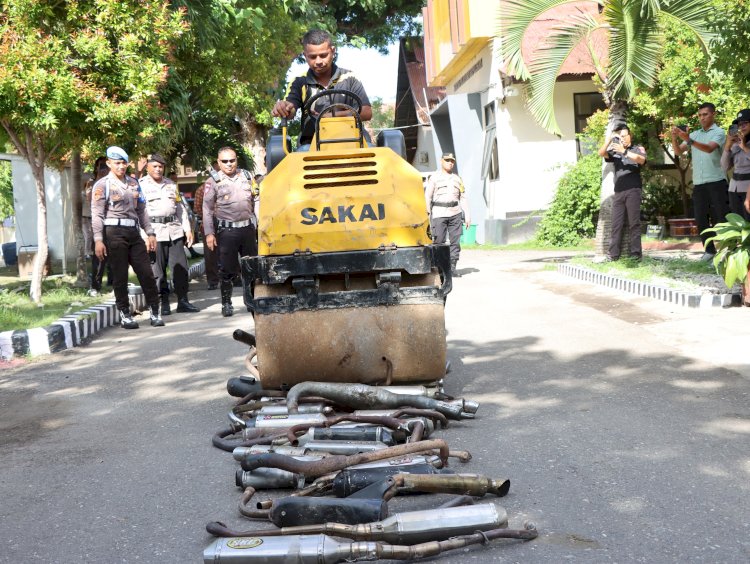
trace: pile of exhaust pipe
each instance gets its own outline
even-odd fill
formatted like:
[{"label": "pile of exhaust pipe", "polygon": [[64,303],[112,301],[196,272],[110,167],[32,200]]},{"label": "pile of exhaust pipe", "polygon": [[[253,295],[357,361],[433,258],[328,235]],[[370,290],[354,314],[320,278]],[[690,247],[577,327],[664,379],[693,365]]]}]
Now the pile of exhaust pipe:
[{"label": "pile of exhaust pipe", "polygon": [[[436,436],[450,427],[450,421],[473,421],[479,409],[478,402],[446,395],[442,380],[428,385],[382,386],[306,381],[285,390],[264,389],[255,372],[226,382],[229,394],[239,399],[228,414],[228,425],[214,433],[212,445],[232,455],[237,464],[233,481],[240,490],[236,512],[253,523],[236,531],[219,520],[208,523],[205,530],[216,538],[204,551],[204,563],[308,563],[323,564],[369,560],[412,560],[498,539],[532,540],[538,534],[534,525],[527,522],[517,529],[509,528],[508,514],[493,500],[509,493],[510,480],[466,472],[460,467],[471,460],[470,452],[451,449],[445,438]],[[395,496],[449,494],[454,497],[432,509],[393,513],[388,504]],[[249,345],[253,350],[254,336],[237,329],[234,339]]]}]

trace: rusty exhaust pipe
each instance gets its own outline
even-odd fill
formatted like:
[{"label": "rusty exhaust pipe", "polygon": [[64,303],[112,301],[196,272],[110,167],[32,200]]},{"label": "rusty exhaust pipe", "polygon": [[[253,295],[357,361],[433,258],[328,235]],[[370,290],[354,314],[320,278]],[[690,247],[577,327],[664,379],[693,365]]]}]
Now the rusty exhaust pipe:
[{"label": "rusty exhaust pipe", "polygon": [[357,409],[367,409],[413,407],[437,411],[449,418],[455,420],[474,418],[474,413],[464,412],[462,404],[456,403],[450,403],[423,396],[417,396],[390,392],[381,388],[362,384],[346,384],[323,382],[302,382],[292,387],[287,394],[287,403],[290,413],[295,413],[300,398],[306,396],[318,396]]},{"label": "rusty exhaust pipe", "polygon": [[[299,446],[297,434],[306,431],[312,427],[329,427],[343,422],[362,423],[377,425],[385,427],[395,431],[401,431],[408,435],[409,431],[408,426],[402,421],[393,417],[385,416],[347,415],[332,417],[311,423],[306,422],[290,427],[287,432],[287,436],[289,443],[293,446]],[[292,416],[290,411],[290,418]]]},{"label": "rusty exhaust pipe", "polygon": [[449,449],[447,443],[441,439],[435,439],[416,443],[410,443],[387,448],[377,451],[346,456],[339,455],[327,457],[318,461],[308,462],[297,460],[291,457],[272,453],[248,456],[241,463],[243,470],[249,471],[262,467],[278,468],[305,475],[308,479],[315,478],[355,465],[438,449],[440,458],[443,464],[447,464]]}]

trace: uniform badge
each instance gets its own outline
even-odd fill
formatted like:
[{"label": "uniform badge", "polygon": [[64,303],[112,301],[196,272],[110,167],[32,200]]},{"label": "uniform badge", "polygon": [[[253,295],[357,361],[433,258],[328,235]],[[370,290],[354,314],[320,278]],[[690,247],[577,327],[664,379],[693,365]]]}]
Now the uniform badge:
[{"label": "uniform badge", "polygon": [[104,195],[104,191],[100,186],[93,191],[93,199],[97,200],[102,199]]},{"label": "uniform badge", "polygon": [[123,198],[122,194],[120,190],[113,190],[111,193],[111,198],[112,202],[121,201]]},{"label": "uniform badge", "polygon": [[224,196],[224,200],[228,200],[229,199],[229,195],[228,194]]}]

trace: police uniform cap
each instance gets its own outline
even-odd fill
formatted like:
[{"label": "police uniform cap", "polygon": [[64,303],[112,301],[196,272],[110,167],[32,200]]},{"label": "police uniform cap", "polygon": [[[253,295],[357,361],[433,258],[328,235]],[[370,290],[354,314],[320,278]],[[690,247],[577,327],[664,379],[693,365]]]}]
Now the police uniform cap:
[{"label": "police uniform cap", "polygon": [[738,112],[736,119],[737,124],[738,123],[743,122],[750,122],[750,109],[743,109]]},{"label": "police uniform cap", "polygon": [[455,162],[456,159],[455,158],[454,154],[450,152],[445,152],[444,154],[443,152],[442,159],[445,160],[450,160]]},{"label": "police uniform cap", "polygon": [[107,158],[111,160],[122,160],[129,163],[129,157],[125,150],[117,146],[111,146],[107,148],[106,153]]},{"label": "police uniform cap", "polygon": [[149,157],[147,161],[149,163],[154,162],[164,165],[162,166],[166,166],[166,161],[164,157],[160,154],[158,153],[154,153],[149,156]]}]

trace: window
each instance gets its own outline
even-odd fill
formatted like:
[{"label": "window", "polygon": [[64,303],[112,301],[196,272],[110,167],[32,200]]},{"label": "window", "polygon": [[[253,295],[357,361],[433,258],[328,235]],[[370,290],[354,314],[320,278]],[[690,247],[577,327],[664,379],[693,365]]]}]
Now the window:
[{"label": "window", "polygon": [[495,102],[494,101],[484,107],[484,123],[485,121],[481,177],[482,179],[497,180],[499,176],[498,152],[496,132]]},{"label": "window", "polygon": [[[600,93],[578,93],[574,95],[575,132],[577,136],[576,140],[577,150],[579,157],[592,152],[594,150],[590,144],[586,142],[582,143],[578,136],[585,129],[588,118],[596,112],[596,111],[606,109],[604,100]],[[595,145],[599,140],[594,140]]]}]

